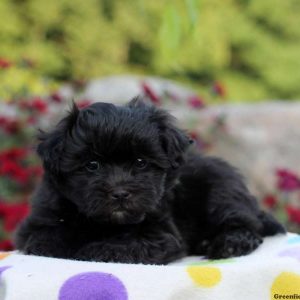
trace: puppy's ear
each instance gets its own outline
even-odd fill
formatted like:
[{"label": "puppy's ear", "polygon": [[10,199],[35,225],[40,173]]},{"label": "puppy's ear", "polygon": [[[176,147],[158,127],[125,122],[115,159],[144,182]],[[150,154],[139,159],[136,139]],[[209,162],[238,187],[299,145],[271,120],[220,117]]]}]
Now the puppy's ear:
[{"label": "puppy's ear", "polygon": [[153,108],[154,112],[151,118],[154,121],[158,124],[160,132],[160,137],[163,150],[165,151],[173,169],[178,168],[184,161],[184,155],[186,151],[191,143],[190,139],[184,131],[179,129],[176,125],[176,119],[167,112],[163,110],[159,109]]},{"label": "puppy's ear", "polygon": [[64,150],[64,146],[66,138],[77,119],[79,111],[75,103],[73,101],[71,110],[68,115],[59,122],[56,126],[53,131],[47,133],[47,132],[40,131],[38,138],[40,142],[37,147],[37,153],[41,158],[43,162],[45,169],[51,172],[58,173],[60,168],[60,162],[61,156]]}]

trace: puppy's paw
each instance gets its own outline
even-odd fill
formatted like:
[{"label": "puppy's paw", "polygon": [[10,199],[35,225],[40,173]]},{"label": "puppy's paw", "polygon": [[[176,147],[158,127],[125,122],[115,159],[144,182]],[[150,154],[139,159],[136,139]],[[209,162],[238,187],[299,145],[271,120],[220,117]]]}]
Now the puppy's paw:
[{"label": "puppy's paw", "polygon": [[156,239],[150,240],[146,242],[144,249],[144,256],[148,263],[161,264],[166,264],[186,256],[185,247],[182,241],[178,239],[172,234],[168,233],[164,233],[156,237]]},{"label": "puppy's paw", "polygon": [[47,239],[47,235],[42,236],[35,234],[30,235],[25,242],[24,240],[22,245],[19,244],[17,248],[19,250],[25,254],[31,255],[51,257],[64,258],[66,258],[70,256],[70,250],[59,237],[56,237],[56,240],[54,244],[52,237]]},{"label": "puppy's paw", "polygon": [[226,258],[245,255],[250,253],[254,250],[263,242],[262,238],[258,235],[246,229],[238,229],[229,231],[215,237],[208,249],[207,254],[208,258],[213,259],[217,259]]},{"label": "puppy's paw", "polygon": [[164,264],[182,257],[185,255],[180,242],[171,234],[168,233],[157,236],[152,240],[144,239],[128,241],[126,244],[122,244],[115,242],[94,242],[86,245],[77,251],[74,258],[81,260],[86,260],[104,262],[137,263],[152,264]]},{"label": "puppy's paw", "polygon": [[132,263],[134,259],[129,251],[125,251],[127,250],[125,245],[114,244],[99,242],[94,242],[89,244],[88,244],[83,247],[77,251],[74,258],[79,260],[83,260],[103,262],[113,262]]}]

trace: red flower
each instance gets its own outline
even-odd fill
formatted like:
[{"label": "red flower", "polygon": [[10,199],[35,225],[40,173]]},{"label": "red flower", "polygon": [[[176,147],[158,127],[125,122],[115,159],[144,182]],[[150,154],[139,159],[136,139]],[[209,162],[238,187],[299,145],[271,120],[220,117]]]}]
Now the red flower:
[{"label": "red flower", "polygon": [[203,99],[196,95],[195,95],[188,97],[188,103],[192,108],[199,109],[204,108],[205,106]]},{"label": "red flower", "polygon": [[300,225],[300,209],[292,206],[291,205],[287,205],[286,208],[287,213],[289,217],[289,220],[292,222]]},{"label": "red flower", "polygon": [[1,116],[0,117],[0,126],[3,130],[5,132],[8,134],[14,134],[18,133],[21,128],[19,121],[14,119]]},{"label": "red flower", "polygon": [[226,93],[225,86],[219,82],[215,82],[213,85],[212,89],[215,94],[221,97],[225,97],[226,95]]},{"label": "red flower", "polygon": [[13,179],[14,179],[19,183],[23,185],[28,183],[29,182],[31,178],[30,179],[30,175],[29,173],[26,169],[19,167],[15,172],[13,176],[12,175]]},{"label": "red flower", "polygon": [[39,97],[36,97],[29,101],[27,100],[20,101],[19,106],[22,109],[26,110],[35,111],[43,114],[47,112],[48,110],[48,105],[43,99]]},{"label": "red flower", "polygon": [[153,103],[156,105],[160,105],[161,103],[159,96],[155,93],[153,89],[145,82],[142,82],[142,86],[143,92],[151,101]]},{"label": "red flower", "polygon": [[21,221],[28,215],[29,211],[29,206],[27,202],[28,201],[20,203],[14,204],[9,204],[2,202],[0,204],[0,216],[2,216],[4,220],[4,229],[9,232],[13,231],[20,222]]},{"label": "red flower", "polygon": [[16,134],[20,131],[21,127],[19,121],[17,120],[10,120],[7,124],[5,128],[6,133],[11,134]]},{"label": "red flower", "polygon": [[277,179],[277,188],[282,191],[286,191],[289,192],[294,191],[300,188],[300,180],[296,174],[289,170],[285,169],[279,169],[276,171]]},{"label": "red flower", "polygon": [[39,177],[43,174],[40,166],[29,166],[25,167],[21,164],[23,164],[23,160],[27,157],[28,151],[26,148],[13,148],[0,152],[0,176],[7,176],[14,180],[18,183],[22,185],[30,183],[33,178]]},{"label": "red flower", "polygon": [[81,101],[77,102],[77,106],[79,109],[83,109],[83,108],[87,107],[92,104],[92,101],[87,99],[82,99],[84,100],[79,100]]},{"label": "red flower", "polygon": [[6,69],[12,66],[12,63],[6,59],[5,58],[1,58],[0,56],[0,69]]},{"label": "red flower", "polygon": [[264,197],[263,200],[263,204],[267,207],[271,209],[275,207],[278,201],[276,197],[272,195],[268,195]]},{"label": "red flower", "polygon": [[31,103],[31,107],[35,110],[41,113],[46,113],[48,109],[48,106],[46,102],[42,99],[38,97],[37,97],[33,99]]},{"label": "red flower", "polygon": [[53,92],[50,96],[50,98],[53,102],[60,103],[61,103],[63,99],[61,95],[57,92],[54,93]]},{"label": "red flower", "polygon": [[3,116],[0,116],[0,125],[1,127],[6,125],[7,121],[7,118]]},{"label": "red flower", "polygon": [[15,180],[19,183],[21,184],[25,184],[29,182],[30,178],[30,175],[28,171],[24,168],[16,163],[15,161],[9,160],[7,160],[7,159],[3,161],[0,166],[0,174],[3,175],[8,176]]},{"label": "red flower", "polygon": [[26,156],[27,152],[27,149],[23,148],[19,148],[15,147],[8,149],[1,152],[0,153],[0,163],[1,161],[10,160],[18,160],[22,159]]},{"label": "red flower", "polygon": [[13,245],[11,241],[7,239],[5,240],[0,241],[0,250],[5,251],[9,251],[13,250]]}]

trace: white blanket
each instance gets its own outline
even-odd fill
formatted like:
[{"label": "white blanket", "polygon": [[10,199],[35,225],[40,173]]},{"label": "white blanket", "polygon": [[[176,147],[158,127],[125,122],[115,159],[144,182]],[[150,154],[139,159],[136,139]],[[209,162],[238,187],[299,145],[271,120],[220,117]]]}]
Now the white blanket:
[{"label": "white blanket", "polygon": [[[213,261],[209,261],[199,257],[189,257],[166,266],[148,265],[136,265],[109,263],[88,262],[22,255],[16,252],[1,253],[0,268],[0,299],[7,300],[144,300],[256,300],[285,299],[300,299],[300,235],[288,234],[265,239],[264,243],[250,255],[236,258]],[[295,298],[286,298],[291,295]]]}]

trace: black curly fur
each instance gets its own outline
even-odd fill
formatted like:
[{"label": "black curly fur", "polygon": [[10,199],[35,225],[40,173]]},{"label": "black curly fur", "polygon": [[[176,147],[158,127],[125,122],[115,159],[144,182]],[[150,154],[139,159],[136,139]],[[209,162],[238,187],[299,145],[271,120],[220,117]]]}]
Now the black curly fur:
[{"label": "black curly fur", "polygon": [[[205,255],[210,258],[223,258],[247,254],[254,250],[262,241],[262,237],[285,232],[284,228],[269,215],[259,209],[255,199],[249,192],[237,171],[227,163],[217,158],[205,157],[191,150],[190,141],[186,134],[175,126],[174,119],[165,111],[149,105],[138,99],[134,99],[127,105],[121,106],[105,103],[96,103],[79,111],[74,104],[72,112],[59,123],[53,131],[41,134],[38,152],[43,161],[45,172],[43,179],[33,198],[31,214],[21,225],[17,232],[15,242],[17,248],[25,253],[55,257],[110,262],[165,264],[186,255]],[[100,168],[93,171],[88,168],[90,161],[98,162]]]}]

